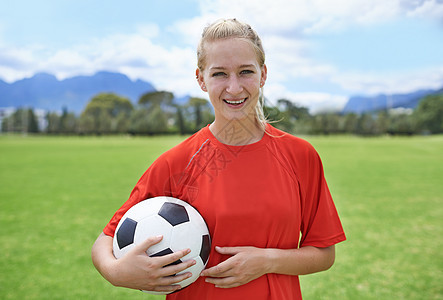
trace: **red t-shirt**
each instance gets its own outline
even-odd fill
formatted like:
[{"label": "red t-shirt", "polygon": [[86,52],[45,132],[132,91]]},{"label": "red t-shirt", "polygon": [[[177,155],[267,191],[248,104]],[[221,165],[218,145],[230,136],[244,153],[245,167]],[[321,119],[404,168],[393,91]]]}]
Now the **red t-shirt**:
[{"label": "red t-shirt", "polygon": [[[161,155],[142,176],[132,192],[129,199],[115,214],[104,230],[105,235],[113,236],[117,225],[124,213],[135,204],[147,198],[164,195],[178,198],[188,202],[200,212],[207,223],[212,238],[212,248],[207,267],[211,267],[229,258],[214,251],[214,246],[253,246],[263,248],[293,249],[305,246],[327,247],[345,240],[345,235],[325,179],[321,161],[316,151],[308,142],[267,125],[267,132],[259,142],[243,146],[230,146],[220,143],[207,126],[178,145]],[[216,288],[201,278],[181,291],[167,296],[167,299],[183,300],[188,299],[256,299],[301,299],[301,295],[298,276],[268,274],[239,287],[228,289]]]}]

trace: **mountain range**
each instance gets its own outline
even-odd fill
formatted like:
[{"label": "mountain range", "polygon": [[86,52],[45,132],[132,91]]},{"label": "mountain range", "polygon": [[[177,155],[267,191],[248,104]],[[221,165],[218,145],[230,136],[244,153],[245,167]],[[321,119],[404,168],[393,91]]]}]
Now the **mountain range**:
[{"label": "mountain range", "polygon": [[[0,79],[0,107],[29,107],[42,109],[52,111],[60,111],[65,108],[69,111],[79,114],[86,106],[89,101],[97,94],[103,92],[112,92],[130,99],[135,105],[142,94],[156,90],[152,84],[148,82],[140,80],[132,81],[125,74],[102,71],[90,76],[77,76],[69,78],[63,80],[59,80],[53,75],[45,73],[37,73],[33,77],[24,79],[11,83],[6,83]],[[415,108],[422,98],[430,94],[439,93],[443,92],[443,88],[438,90],[421,90],[410,93],[386,95],[387,94],[380,94],[376,96],[351,96],[341,113],[361,113],[399,107],[410,108]],[[189,96],[175,100],[181,104],[186,102]]]},{"label": "mountain range", "polygon": [[443,93],[443,88],[437,90],[433,90],[429,89],[425,90],[420,90],[409,93],[399,94],[381,94],[374,96],[370,97],[366,96],[351,96],[342,111],[343,114],[350,113],[355,113],[359,114],[367,112],[371,112],[395,108],[409,108],[414,109],[422,99],[428,95],[439,93]]},{"label": "mountain range", "polygon": [[80,113],[94,96],[102,92],[112,92],[130,99],[132,103],[136,103],[141,95],[147,92],[155,91],[154,86],[148,82],[140,80],[132,81],[124,74],[101,71],[91,76],[77,76],[63,80],[59,80],[53,75],[45,73],[37,73],[32,77],[19,80],[10,84],[0,80],[0,107],[29,107],[43,109],[51,111],[60,111],[65,108],[76,113]]}]

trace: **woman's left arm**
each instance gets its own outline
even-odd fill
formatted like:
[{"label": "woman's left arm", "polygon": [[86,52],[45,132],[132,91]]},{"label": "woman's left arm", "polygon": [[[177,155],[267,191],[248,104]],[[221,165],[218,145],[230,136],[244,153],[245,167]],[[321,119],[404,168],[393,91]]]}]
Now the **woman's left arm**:
[{"label": "woman's left arm", "polygon": [[216,251],[225,255],[232,255],[231,257],[217,265],[202,271],[201,276],[207,277],[205,281],[211,283],[220,288],[230,288],[239,286],[247,283],[267,273],[272,273],[290,275],[304,275],[323,271],[328,269],[333,265],[335,258],[335,245],[324,248],[319,248],[311,246],[307,246],[296,249],[280,249],[245,247],[216,247]]}]

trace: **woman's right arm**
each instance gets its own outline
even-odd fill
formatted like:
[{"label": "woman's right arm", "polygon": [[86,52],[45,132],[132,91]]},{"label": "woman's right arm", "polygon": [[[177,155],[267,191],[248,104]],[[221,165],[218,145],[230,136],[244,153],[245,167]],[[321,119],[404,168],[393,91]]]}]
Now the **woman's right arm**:
[{"label": "woman's right arm", "polygon": [[93,246],[91,255],[93,263],[96,268],[103,277],[115,286],[125,287],[134,289],[155,291],[162,292],[172,292],[180,289],[179,282],[191,276],[191,273],[187,272],[181,275],[171,276],[183,271],[189,267],[195,264],[195,260],[188,260],[182,263],[176,265],[166,266],[189,254],[189,249],[178,251],[171,254],[159,257],[150,257],[146,254],[146,250],[150,247],[158,243],[162,240],[161,236],[148,238],[146,241],[135,246],[120,259],[116,259],[113,254],[113,238],[102,233],[98,237]]}]

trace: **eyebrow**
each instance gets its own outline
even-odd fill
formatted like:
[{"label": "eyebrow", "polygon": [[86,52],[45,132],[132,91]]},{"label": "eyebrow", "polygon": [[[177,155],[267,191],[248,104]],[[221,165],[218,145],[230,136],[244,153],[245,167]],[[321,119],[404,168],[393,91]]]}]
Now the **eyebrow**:
[{"label": "eyebrow", "polygon": [[[244,65],[240,65],[239,68],[255,68],[255,65],[253,64],[242,64]],[[225,67],[217,66],[215,67],[211,67],[210,70],[222,70],[226,69]]]}]

